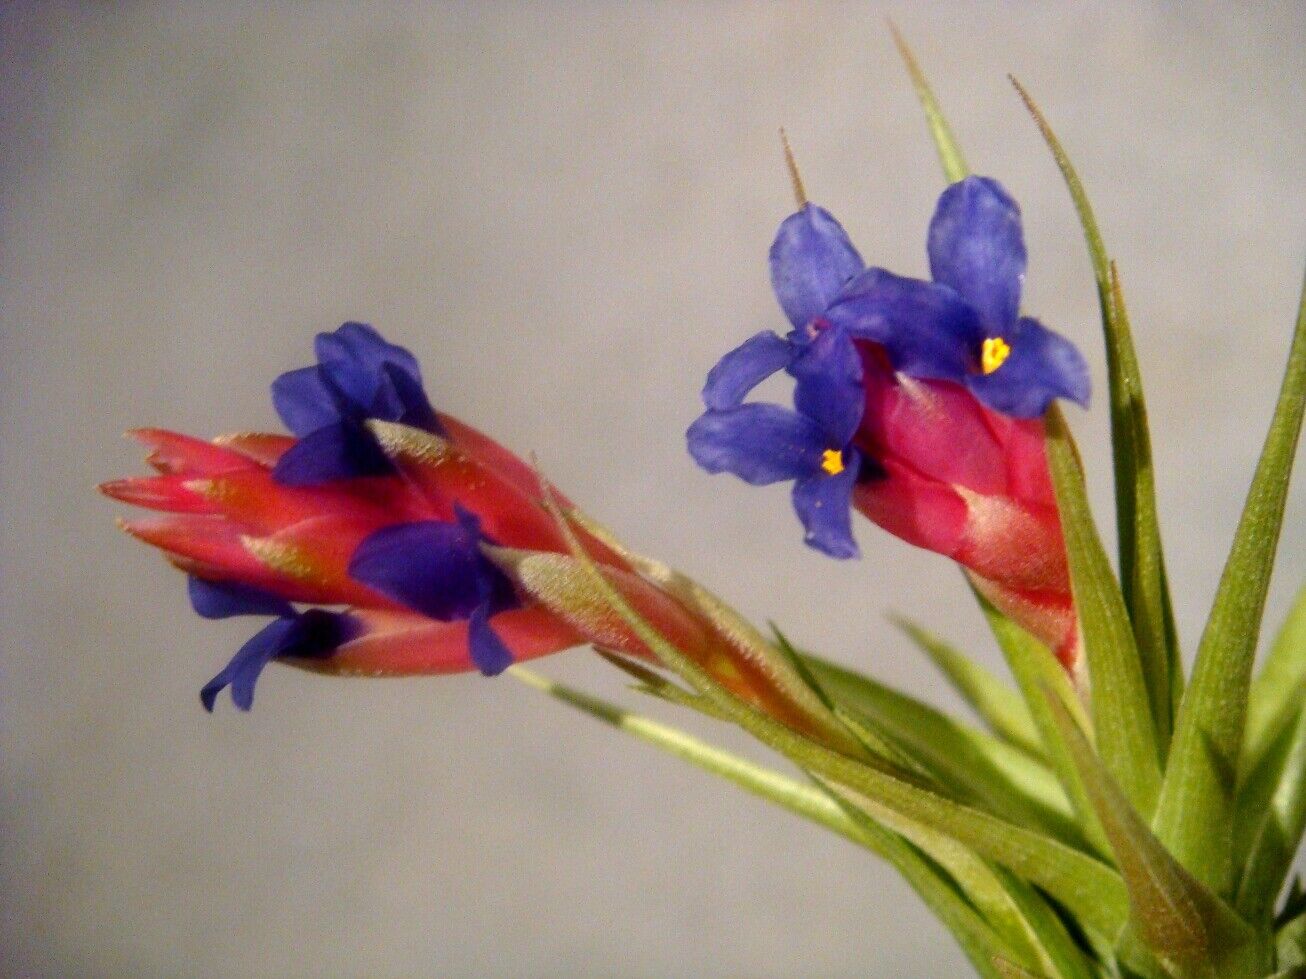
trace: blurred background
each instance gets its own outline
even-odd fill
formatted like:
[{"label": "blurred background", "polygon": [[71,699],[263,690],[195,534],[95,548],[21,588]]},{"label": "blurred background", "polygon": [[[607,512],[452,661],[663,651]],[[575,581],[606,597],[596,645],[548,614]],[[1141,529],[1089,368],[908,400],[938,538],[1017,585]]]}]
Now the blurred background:
[{"label": "blurred background", "polygon": [[[784,488],[761,491],[695,470],[682,448],[704,373],[721,353],[757,330],[784,325],[767,288],[766,246],[792,204],[776,132],[787,125],[811,196],[840,215],[869,262],[924,275],[924,233],[942,177],[883,18],[892,13],[915,46],[975,170],[1001,178],[1022,204],[1031,259],[1024,307],[1080,344],[1100,392],[1092,413],[1072,412],[1105,534],[1112,530],[1101,342],[1086,250],[1057,171],[1005,78],[1014,71],[1040,101],[1079,166],[1124,279],[1149,394],[1163,520],[1182,636],[1192,655],[1269,416],[1302,281],[1306,139],[1306,8],[1299,4],[861,4],[808,5],[121,5],[5,4],[0,14],[0,971],[29,976],[942,976],[966,973],[963,956],[885,864],[503,678],[347,682],[270,668],[252,713],[201,711],[196,692],[251,632],[248,621],[204,622],[189,613],[180,576],[112,526],[121,508],[91,492],[95,482],[144,470],[123,429],[157,424],[199,434],[276,426],[266,385],[280,371],[309,362],[313,333],[362,318],[419,354],[436,405],[539,457],[556,482],[633,545],[698,575],[759,620],[774,618],[794,639],[949,708],[956,702],[884,616],[893,609],[921,619],[996,667],[1000,661],[954,568],[860,523],[863,561],[841,565],[804,549]],[[1300,480],[1292,496],[1266,622],[1276,626],[1306,571],[1306,501]],[[544,672],[631,700],[606,665],[581,650],[540,662]]]}]

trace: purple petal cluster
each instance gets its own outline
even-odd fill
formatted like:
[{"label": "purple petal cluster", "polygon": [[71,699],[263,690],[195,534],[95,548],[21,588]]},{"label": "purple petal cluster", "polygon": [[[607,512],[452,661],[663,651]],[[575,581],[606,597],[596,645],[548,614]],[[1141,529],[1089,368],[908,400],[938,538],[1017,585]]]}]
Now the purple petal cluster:
[{"label": "purple petal cluster", "polygon": [[[858,480],[880,475],[879,466],[853,446],[865,408],[860,346],[877,345],[896,373],[962,384],[987,407],[1017,417],[1039,417],[1057,396],[1087,405],[1090,381],[1084,360],[1068,341],[1018,313],[1026,260],[1018,206],[995,180],[972,176],[947,188],[939,200],[929,231],[928,251],[933,282],[906,278],[865,264],[838,221],[825,209],[807,203],[781,224],[768,256],[773,290],[793,329],[785,336],[764,330],[725,355],[709,372],[702,396],[707,410],[687,430],[688,449],[698,464],[711,473],[730,472],[755,486],[793,480],[793,502],[809,545],[833,557],[846,558],[859,554],[851,533],[852,491]],[[793,407],[744,402],[754,387],[782,369],[795,379]]]},{"label": "purple petal cluster", "polygon": [[217,619],[243,615],[272,615],[274,619],[246,642],[223,669],[201,689],[200,698],[205,710],[212,712],[219,692],[230,685],[233,703],[246,712],[252,707],[255,685],[265,666],[277,657],[325,658],[360,632],[358,622],[348,614],[320,609],[297,610],[287,601],[255,587],[240,584],[211,582],[192,576],[188,580],[189,597],[196,612],[204,618]]},{"label": "purple petal cluster", "polygon": [[349,577],[430,618],[442,621],[468,620],[471,658],[484,675],[498,675],[513,662],[512,654],[490,626],[489,619],[495,613],[521,607],[511,581],[481,552],[480,543],[489,542],[482,532],[479,519],[461,507],[455,506],[457,521],[416,521],[384,527],[367,537],[354,552],[349,565]]},{"label": "purple petal cluster", "polygon": [[371,325],[349,321],[332,333],[319,333],[314,342],[318,364],[281,374],[272,384],[272,401],[283,422],[300,441],[279,460],[273,476],[285,485],[313,485],[336,479],[389,474],[394,468],[363,423],[370,418],[402,423],[437,433],[441,428],[423,390],[418,361],[406,348],[387,342]]},{"label": "purple petal cluster", "polygon": [[[440,434],[440,424],[424,392],[417,359],[404,347],[387,342],[372,326],[350,322],[315,339],[316,364],[282,374],[272,384],[272,399],[280,417],[300,439],[282,455],[271,473],[276,482],[290,486],[315,485],[334,480],[393,474],[395,468],[365,424],[370,419],[394,421]],[[476,516],[455,503],[455,520],[428,520],[384,526],[363,539],[351,557],[347,573],[354,580],[423,615],[441,621],[468,620],[470,659],[486,676],[499,674],[513,662],[512,654],[489,624],[493,614],[521,606],[509,579],[481,553],[480,544],[487,541]],[[201,692],[201,701],[210,712],[220,691],[229,686],[236,706],[247,711],[252,704],[255,684],[265,665],[275,658],[325,658],[362,631],[360,621],[348,613],[316,608],[298,610],[288,601],[257,588],[234,583],[217,583],[190,577],[188,594],[197,613],[210,619],[249,614],[272,616],[273,620],[246,642]]]},{"label": "purple petal cluster", "polygon": [[1018,206],[995,179],[970,176],[943,191],[930,224],[927,246],[932,282],[900,277],[873,267],[856,277],[824,314],[830,324],[844,327],[853,338],[883,345],[896,371],[917,378],[943,380],[965,385],[983,405],[1005,414],[1021,418],[1040,417],[1056,397],[1087,406],[1091,390],[1087,366],[1073,345],[1032,318],[1018,316],[1027,259]]},{"label": "purple petal cluster", "polygon": [[[702,396],[708,409],[687,432],[689,451],[699,465],[711,473],[730,472],[755,485],[793,481],[792,499],[809,545],[835,558],[854,558],[859,552],[851,531],[851,492],[862,469],[862,457],[852,445],[864,408],[861,360],[847,331],[824,324],[823,313],[863,268],[863,261],[835,217],[820,207],[808,203],[782,223],[769,253],[773,290],[794,328],[785,338],[762,331],[725,356],[710,372]],[[793,411],[775,404],[743,403],[755,385],[783,369],[795,379]]]}]

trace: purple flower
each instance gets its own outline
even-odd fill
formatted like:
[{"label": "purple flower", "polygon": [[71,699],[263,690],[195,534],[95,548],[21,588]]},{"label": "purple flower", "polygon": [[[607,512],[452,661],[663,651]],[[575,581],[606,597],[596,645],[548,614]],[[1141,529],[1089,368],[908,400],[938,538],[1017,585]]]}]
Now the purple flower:
[{"label": "purple flower", "polygon": [[359,623],[349,614],[316,609],[299,612],[287,601],[255,587],[241,584],[211,582],[192,576],[188,580],[189,597],[196,612],[203,617],[215,619],[241,615],[272,615],[274,619],[245,643],[224,668],[201,689],[200,698],[205,710],[212,712],[220,691],[230,685],[232,700],[239,709],[247,711],[252,708],[255,685],[264,667],[275,658],[319,659],[327,657],[359,632]]},{"label": "purple flower", "polygon": [[853,338],[883,345],[896,371],[918,378],[947,380],[964,385],[987,407],[1015,417],[1040,417],[1054,398],[1064,397],[1086,407],[1091,392],[1087,366],[1073,345],[1032,318],[1018,316],[1026,259],[1018,205],[996,181],[982,177],[969,177],[948,187],[940,198],[929,229],[928,252],[933,282],[904,278],[878,268],[868,268],[853,279],[823,314],[828,323],[844,327]]},{"label": "purple flower", "polygon": [[851,558],[860,554],[851,532],[851,493],[864,465],[860,453],[850,445],[861,420],[864,403],[861,362],[849,337],[842,329],[828,329],[797,347],[786,369],[795,377],[794,411],[772,404],[748,403],[708,410],[693,423],[687,433],[689,450],[696,462],[710,473],[730,472],[755,486],[793,480],[792,502],[804,527],[807,544],[835,558]]},{"label": "purple flower", "polygon": [[350,560],[348,572],[353,579],[426,616],[439,621],[468,621],[470,659],[486,676],[498,675],[514,661],[512,653],[490,626],[489,619],[496,613],[522,607],[510,580],[481,552],[480,543],[488,542],[475,515],[455,504],[456,521],[431,520],[396,524],[379,529],[362,541]]},{"label": "purple flower", "polygon": [[[951,186],[940,196],[927,242],[933,282],[904,278],[879,268],[867,268],[834,216],[808,203],[782,223],[770,251],[771,282],[780,304],[794,328],[785,336],[761,331],[724,356],[709,373],[701,396],[708,410],[688,429],[689,451],[698,464],[712,473],[728,471],[755,485],[794,479],[794,502],[810,545],[839,558],[857,554],[850,530],[851,492],[858,481],[884,474],[879,462],[852,448],[865,407],[861,356],[885,358],[895,374],[962,384],[986,407],[1017,417],[1040,417],[1055,396],[1088,403],[1089,373],[1076,348],[1032,319],[1018,316],[1026,257],[1017,205],[995,180],[973,176]],[[744,403],[755,386],[783,369],[795,378],[794,411],[775,405]]]},{"label": "purple flower", "polygon": [[319,333],[314,344],[318,364],[281,374],[272,384],[273,405],[286,425],[300,441],[282,456],[274,470],[274,478],[286,485],[314,485],[336,479],[389,474],[394,469],[363,422],[369,418],[401,423],[438,433],[441,429],[422,387],[420,369],[414,356],[405,348],[388,342],[370,325],[348,321],[333,333]]}]

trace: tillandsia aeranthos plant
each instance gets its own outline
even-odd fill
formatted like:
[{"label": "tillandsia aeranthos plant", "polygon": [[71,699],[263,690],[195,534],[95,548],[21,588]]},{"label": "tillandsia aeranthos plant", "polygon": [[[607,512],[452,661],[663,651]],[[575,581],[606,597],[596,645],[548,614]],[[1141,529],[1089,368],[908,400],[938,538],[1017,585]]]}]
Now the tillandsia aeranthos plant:
[{"label": "tillandsia aeranthos plant", "polygon": [[[210,711],[224,689],[247,711],[260,673],[272,661],[337,675],[416,675],[470,670],[509,675],[823,826],[890,861],[948,928],[983,977],[1306,977],[1306,890],[1288,879],[1306,822],[1306,589],[1302,590],[1254,680],[1253,662],[1306,396],[1306,297],[1300,309],[1277,406],[1209,618],[1186,678],[1172,616],[1156,508],[1146,409],[1122,291],[1077,174],[1039,109],[1016,82],[1070,189],[1096,278],[1106,343],[1119,553],[1116,576],[1088,508],[1083,471],[1058,401],[1089,406],[1089,371],[1073,344],[1019,309],[1026,259],[1019,208],[997,179],[972,175],[913,56],[895,35],[924,108],[947,180],[926,233],[930,280],[908,279],[866,262],[830,212],[809,200],[786,140],[797,210],[782,221],[769,255],[772,284],[790,329],[747,338],[708,372],[701,414],[688,429],[688,451],[702,468],[757,484],[788,483],[807,545],[836,559],[857,557],[852,511],[908,542],[953,559],[965,572],[1013,674],[1014,688],[916,624],[900,623],[983,721],[979,728],[757,629],[697,582],[624,546],[520,459],[471,427],[432,408],[413,354],[357,322],[316,338],[316,364],[281,375],[272,386],[273,403],[292,435],[242,433],[205,441],[158,429],[137,430],[157,474],[103,484],[108,496],[165,514],[122,524],[188,574],[192,606],[203,617],[254,615],[269,619],[199,693]],[[802,780],[740,759],[685,733],[527,671],[519,662],[586,643],[635,680],[634,690],[739,726],[797,766]],[[758,383],[782,371],[793,379],[792,407],[747,400]]]}]

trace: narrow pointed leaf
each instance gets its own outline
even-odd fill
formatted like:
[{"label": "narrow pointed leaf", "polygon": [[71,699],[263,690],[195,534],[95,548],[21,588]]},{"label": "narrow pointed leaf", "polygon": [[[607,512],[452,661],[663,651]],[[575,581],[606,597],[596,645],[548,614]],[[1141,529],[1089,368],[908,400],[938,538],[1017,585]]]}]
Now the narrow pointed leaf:
[{"label": "narrow pointed leaf", "polygon": [[1281,925],[1275,933],[1277,965],[1288,968],[1306,969],[1306,910]]},{"label": "narrow pointed leaf", "polygon": [[1220,893],[1230,892],[1233,872],[1231,860],[1235,781],[1247,714],[1250,682],[1263,609],[1278,542],[1292,466],[1306,403],[1306,282],[1280,394],[1235,537],[1195,659],[1192,675],[1180,708],[1155,826],[1160,837],[1177,857],[1199,879]]},{"label": "narrow pointed leaf", "polygon": [[924,652],[986,724],[1000,737],[1036,758],[1043,758],[1043,749],[1038,733],[1028,709],[1018,693],[988,670],[949,644],[915,623],[903,618],[893,618],[894,623]]},{"label": "narrow pointed leaf", "polygon": [[1108,255],[1083,184],[1048,121],[1022,85],[1014,78],[1010,79],[1042,133],[1067,186],[1082,227],[1096,279],[1107,358],[1113,452],[1120,578],[1136,641],[1162,752],[1168,747],[1182,676],[1158,523],[1150,437],[1140,371],[1118,276]]},{"label": "narrow pointed leaf", "polygon": [[1299,591],[1250,691],[1240,771],[1247,772],[1255,768],[1261,756],[1291,722],[1298,707],[1306,698],[1306,585]]},{"label": "narrow pointed leaf", "polygon": [[1149,698],[1127,608],[1093,521],[1077,451],[1059,408],[1054,405],[1047,414],[1047,452],[1063,527],[1074,598],[1085,648],[1091,682],[1096,747],[1109,771],[1140,813],[1152,813],[1161,781],[1160,758]]},{"label": "narrow pointed leaf", "polygon": [[960,895],[952,882],[911,844],[866,816],[852,813],[825,792],[721,750],[685,732],[631,712],[595,696],[555,682],[516,665],[507,672],[523,682],[610,725],[848,839],[887,860],[903,876],[954,935],[984,976],[997,974],[982,967],[996,954],[1011,953],[993,930]]},{"label": "narrow pointed leaf", "polygon": [[874,758],[856,759],[822,746],[776,721],[735,697],[641,618],[582,549],[548,491],[544,501],[559,523],[570,551],[597,590],[629,627],[668,667],[709,698],[745,731],[814,775],[857,791],[929,828],[948,835],[1039,886],[1067,907],[1086,927],[1112,935],[1126,920],[1127,900],[1121,880],[1110,867],[1050,837],[1023,828],[926,791],[887,772]]},{"label": "narrow pointed leaf", "polygon": [[1090,957],[1070,935],[1059,915],[1040,892],[1008,872],[1001,871],[1009,894],[1020,910],[1022,916],[1036,938],[1040,958],[1050,979],[1098,979],[1099,974],[1091,963]]},{"label": "narrow pointed leaf", "polygon": [[1041,965],[1051,961],[1039,942],[1039,938],[1021,905],[1007,888],[1008,875],[992,867],[972,851],[955,840],[903,817],[894,811],[844,787],[814,778],[814,782],[823,788],[855,817],[860,814],[897,833],[917,847],[948,873],[955,884],[1009,949],[1008,955],[1030,965]]},{"label": "narrow pointed leaf", "polygon": [[1081,727],[1087,728],[1090,722],[1062,667],[1048,648],[997,610],[981,593],[975,590],[974,594],[1005,657],[1037,728],[1050,765],[1071,804],[1083,833],[1100,855],[1110,854],[1110,849],[1091,802],[1044,694],[1045,689],[1054,690]]},{"label": "narrow pointed leaf", "polygon": [[[1059,700],[1049,693],[1049,704],[1097,810],[1129,892],[1132,925],[1137,934],[1162,963],[1182,975],[1202,975],[1223,963],[1240,969],[1257,960],[1256,933],[1172,857],[1129,802]],[[1211,975],[1247,975],[1248,971],[1211,972]]]},{"label": "narrow pointed leaf", "polygon": [[899,53],[904,62],[916,93],[924,111],[931,136],[935,144],[945,176],[949,183],[954,183],[965,178],[970,173],[965,160],[920,65],[897,27],[890,21],[890,30]]},{"label": "narrow pointed leaf", "polygon": [[871,839],[847,817],[843,810],[820,791],[793,779],[719,749],[681,730],[629,711],[606,700],[554,681],[518,665],[509,668],[508,673],[526,684],[591,716],[738,785],[748,791],[852,840],[883,856],[877,841]]},{"label": "narrow pointed leaf", "polygon": [[1008,960],[999,957],[994,959],[994,963],[1003,979],[1050,979],[1042,973],[1037,973],[1024,968]]},{"label": "narrow pointed leaf", "polygon": [[1078,844],[1082,839],[1071,817],[1067,803],[1054,776],[1048,770],[1022,752],[989,735],[966,726],[938,710],[867,677],[810,654],[802,660],[835,702],[861,713],[927,770],[952,795],[1012,821],[1039,828],[1058,838]]},{"label": "narrow pointed leaf", "polygon": [[1264,757],[1266,766],[1271,769],[1274,789],[1264,806],[1250,811],[1260,815],[1254,822],[1236,902],[1239,911],[1251,921],[1267,919],[1272,915],[1274,902],[1290,870],[1306,829],[1306,709],[1299,709],[1295,724],[1286,730],[1276,750],[1268,751]]},{"label": "narrow pointed leaf", "polygon": [[[917,841],[923,837],[921,827],[904,821],[890,810],[868,804],[869,800],[813,776],[813,782],[854,821],[862,825],[869,834],[885,834],[903,849],[902,855],[888,846],[890,860],[911,884],[955,937],[979,974],[988,979],[1001,979],[993,963],[996,958],[1019,959],[1021,954],[1009,945],[990,921],[979,911],[966,890],[928,850],[923,849]],[[898,826],[912,826],[911,836],[901,835],[875,817],[872,811],[895,819]],[[947,838],[935,837],[936,842]]]}]

